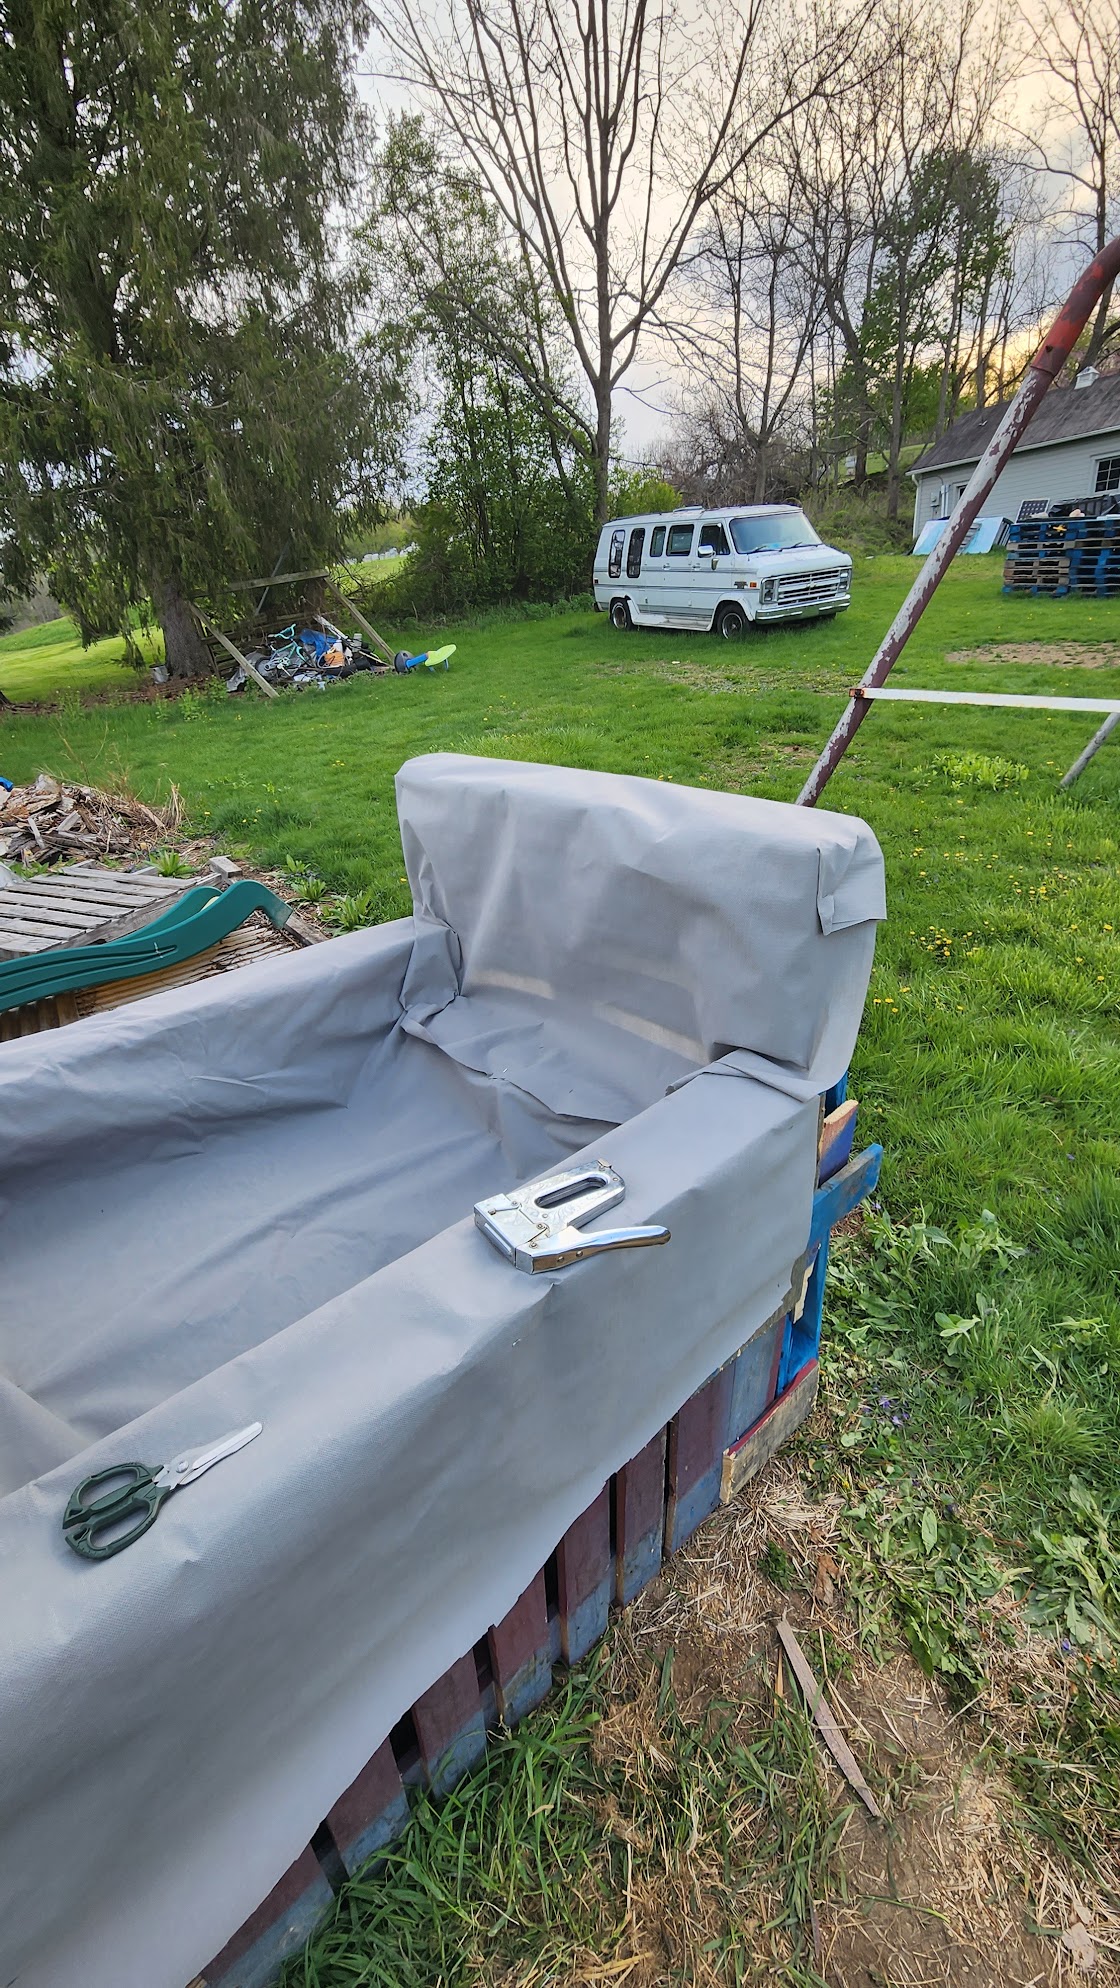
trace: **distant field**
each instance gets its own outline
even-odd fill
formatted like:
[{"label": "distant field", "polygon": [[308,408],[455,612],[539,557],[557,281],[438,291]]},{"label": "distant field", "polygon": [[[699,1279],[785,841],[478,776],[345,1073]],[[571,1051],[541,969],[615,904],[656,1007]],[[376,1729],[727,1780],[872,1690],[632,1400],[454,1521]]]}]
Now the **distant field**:
[{"label": "distant field", "polygon": [[[66,617],[0,638],[0,691],[13,702],[50,701],[65,693],[81,695],[115,689],[127,690],[135,686],[136,674],[124,661],[124,642],[119,638],[108,638],[83,651],[74,622]],[[146,646],[153,661],[162,650],[158,636]]]}]

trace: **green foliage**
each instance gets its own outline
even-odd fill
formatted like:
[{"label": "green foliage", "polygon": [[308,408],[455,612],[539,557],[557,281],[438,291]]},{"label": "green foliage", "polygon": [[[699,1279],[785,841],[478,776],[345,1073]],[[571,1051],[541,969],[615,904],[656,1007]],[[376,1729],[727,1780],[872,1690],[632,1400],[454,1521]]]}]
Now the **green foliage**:
[{"label": "green foliage", "polygon": [[162,876],[174,878],[184,877],[190,874],[190,868],[184,861],[179,851],[172,848],[160,851],[155,859],[156,871]]},{"label": "green foliage", "polygon": [[837,453],[858,447],[884,450],[896,470],[899,447],[908,438],[930,438],[959,413],[966,400],[969,340],[961,335],[964,324],[985,320],[995,289],[1010,267],[1012,230],[1002,199],[1000,161],[982,150],[940,149],[919,160],[910,173],[905,193],[893,203],[876,247],[876,259],[858,331],[858,349],[848,351],[838,377],[830,413]]},{"label": "green foliage", "polygon": [[803,499],[803,508],[823,540],[855,555],[910,552],[912,536],[909,518],[893,519],[888,515],[886,497],[881,491],[870,490],[862,494],[849,487],[827,496],[809,491]]},{"label": "green foliage", "polygon": [[941,753],[931,760],[929,770],[945,776],[954,790],[970,785],[994,791],[1014,787],[1030,777],[1030,768],[994,754],[973,751]]},{"label": "green foliage", "polygon": [[182,598],[219,593],[226,577],[271,564],[285,550],[305,564],[339,549],[351,516],[375,505],[396,429],[392,350],[383,343],[358,355],[345,338],[355,287],[339,263],[329,213],[346,197],[362,152],[364,126],[349,78],[353,49],[366,23],[361,0],[173,0],[139,10],[127,0],[41,0],[9,10],[0,90],[0,584],[11,593],[25,592],[44,569],[84,635],[117,630],[132,644],[134,612],[151,600],[166,634],[171,667],[209,668]]},{"label": "green foliage", "polygon": [[612,517],[633,516],[651,512],[670,511],[680,506],[682,501],[680,494],[674,486],[656,472],[647,468],[625,469],[618,465],[612,474],[609,497],[609,510]]},{"label": "green foliage", "polygon": [[382,590],[383,601],[418,613],[445,612],[498,601],[556,600],[587,587],[594,541],[594,483],[587,431],[561,355],[561,325],[544,306],[473,173],[448,161],[419,118],[405,116],[392,123],[374,175],[375,210],[364,236],[366,254],[389,321],[415,355],[416,399],[425,405],[426,428],[423,444],[424,500],[416,508],[416,553]]}]

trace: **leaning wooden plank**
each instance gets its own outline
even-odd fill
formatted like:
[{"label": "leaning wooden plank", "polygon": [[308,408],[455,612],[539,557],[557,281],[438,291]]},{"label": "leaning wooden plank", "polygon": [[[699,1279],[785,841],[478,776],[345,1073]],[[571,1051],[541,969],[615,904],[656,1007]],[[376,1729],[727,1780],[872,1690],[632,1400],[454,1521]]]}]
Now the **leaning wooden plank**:
[{"label": "leaning wooden plank", "polygon": [[346,596],[327,576],[326,583],[329,590],[354,618],[366,634],[379,648],[389,662],[393,661],[394,652],[348,596]]},{"label": "leaning wooden plank", "polygon": [[791,1669],[804,1695],[811,1714],[832,1757],[871,1815],[882,1820],[882,1811],[860,1768],[823,1694],[823,1686],[818,1683],[787,1620],[783,1617],[777,1624],[777,1631]]},{"label": "leaning wooden plank", "polygon": [[209,633],[227,652],[238,665],[270,699],[277,699],[279,694],[252,663],[239,651],[228,637],[195,608],[195,611],[205,632]]},{"label": "leaning wooden plank", "polygon": [[266,579],[253,579],[233,582],[229,583],[229,591],[255,591],[308,580],[328,580],[329,576],[323,569],[310,569],[276,574]]}]

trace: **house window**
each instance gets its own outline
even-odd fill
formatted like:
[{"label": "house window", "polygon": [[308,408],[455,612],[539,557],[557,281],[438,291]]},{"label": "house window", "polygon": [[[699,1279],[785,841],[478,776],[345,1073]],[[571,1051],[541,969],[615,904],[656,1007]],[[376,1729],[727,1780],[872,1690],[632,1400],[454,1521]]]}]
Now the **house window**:
[{"label": "house window", "polygon": [[693,532],[693,525],[680,525],[669,528],[667,550],[668,556],[673,557],[687,556],[691,551]]},{"label": "house window", "polygon": [[698,550],[702,554],[706,552],[714,556],[728,555],[730,549],[723,525],[710,523],[701,527]]},{"label": "house window", "polygon": [[624,529],[616,529],[612,534],[610,544],[608,566],[608,575],[612,580],[617,578],[621,575],[623,550],[626,535]]},{"label": "house window", "polygon": [[637,528],[632,530],[630,534],[627,555],[627,576],[631,578],[638,578],[641,571],[642,554],[645,538],[645,528]]},{"label": "house window", "polygon": [[664,550],[666,531],[665,526],[658,526],[653,531],[650,544],[650,558],[660,558]]},{"label": "house window", "polygon": [[1097,463],[1095,489],[1097,493],[1111,492],[1120,490],[1120,454],[1099,459]]}]

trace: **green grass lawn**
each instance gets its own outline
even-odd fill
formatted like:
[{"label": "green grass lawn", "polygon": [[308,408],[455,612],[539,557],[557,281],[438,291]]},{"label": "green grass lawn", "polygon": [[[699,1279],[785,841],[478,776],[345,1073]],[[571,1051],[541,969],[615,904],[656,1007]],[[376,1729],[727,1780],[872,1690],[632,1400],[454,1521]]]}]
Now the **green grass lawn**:
[{"label": "green grass lawn", "polygon": [[[1120,984],[1120,744],[1107,745],[1069,796],[1057,782],[1099,721],[1071,715],[880,705],[829,788],[827,803],[869,821],[886,853],[889,908],[852,1075],[862,1135],[885,1145],[880,1211],[840,1255],[829,1308],[826,1406],[802,1452],[809,1481],[846,1492],[845,1536],[863,1635],[902,1635],[921,1663],[964,1699],[982,1690],[991,1666],[984,1609],[1015,1567],[1035,1613],[1069,1644],[1070,1703],[1010,1768],[1029,1814],[1090,1865],[1107,1842],[1120,1784],[1120,1726],[1109,1700],[1109,1636],[1120,1621],[1116,1517],[1120,1495],[1120,1047],[1116,1033]],[[406,911],[392,775],[408,755],[446,749],[568,763],[791,800],[918,566],[893,555],[857,563],[851,611],[829,624],[773,629],[734,645],[684,633],[616,632],[590,612],[482,621],[449,632],[459,644],[449,673],[365,680],[272,703],[206,698],[0,721],[0,773],[21,781],[46,768],[159,801],[177,783],[196,827],[261,862],[308,874],[351,901],[347,916],[389,917]],[[1120,642],[1120,603],[1003,597],[998,557],[957,561],[927,613],[893,681],[933,687],[1120,696],[1120,670],[946,661],[947,653],[1002,642]],[[0,683],[10,694],[42,695],[62,640],[41,629],[22,640],[38,689],[14,693],[0,644]],[[403,1980],[426,1984],[467,1978],[426,1950]],[[508,1910],[521,1935],[540,1903],[527,1877]],[[397,1979],[324,1966],[316,1981]]]},{"label": "green grass lawn", "polygon": [[0,638],[0,692],[15,703],[51,701],[110,691],[128,692],[136,687],[136,674],[125,661],[125,645],[120,637],[109,637],[82,651],[74,623],[65,617]]}]

